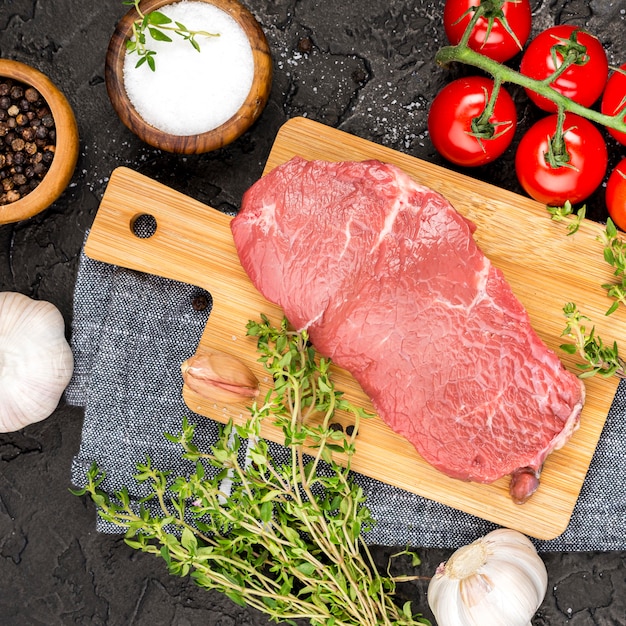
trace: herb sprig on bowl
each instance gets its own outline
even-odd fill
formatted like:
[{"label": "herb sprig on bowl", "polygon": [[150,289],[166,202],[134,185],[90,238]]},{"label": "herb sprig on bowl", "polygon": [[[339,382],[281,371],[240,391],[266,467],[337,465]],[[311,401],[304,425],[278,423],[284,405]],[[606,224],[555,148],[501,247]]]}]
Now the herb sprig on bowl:
[{"label": "herb sprig on bowl", "polygon": [[191,44],[193,48],[200,52],[200,46],[197,40],[198,36],[216,37],[220,34],[199,30],[191,30],[178,21],[174,21],[162,12],[157,10],[144,14],[140,8],[140,0],[123,0],[124,5],[133,6],[140,17],[132,24],[132,37],[127,40],[126,49],[129,54],[135,53],[140,57],[135,67],[139,67],[146,63],[152,71],[156,70],[155,56],[157,51],[148,48],[146,34],[150,34],[155,41],[172,42],[173,40],[166,32],[171,32],[180,36]]},{"label": "herb sprig on bowl", "polygon": [[[266,319],[248,324],[248,334],[256,337],[261,360],[275,383],[263,400],[253,405],[245,426],[225,425],[213,449],[205,452],[193,445],[195,426],[184,419],[181,432],[166,438],[182,447],[183,457],[196,464],[192,475],[174,477],[154,467],[149,459],[138,468],[137,480],[149,486],[157,512],[143,504],[136,510],[126,488],[112,498],[100,488],[104,475],[95,464],[88,472],[86,487],[73,493],[91,495],[103,519],[126,529],[125,541],[132,547],[162,557],[173,575],[190,575],[199,586],[221,591],[238,604],[256,607],[274,620],[290,622],[303,617],[315,625],[352,626],[411,626],[430,622],[413,611],[409,602],[399,606],[393,601],[397,584],[412,578],[380,575],[362,536],[374,524],[362,491],[350,473],[350,460],[354,454],[359,422],[369,414],[349,403],[334,386],[329,361],[318,357],[308,342],[307,332],[291,332],[285,319],[277,329]],[[281,462],[272,457],[268,443],[260,437],[260,423],[271,418],[283,431],[290,460]],[[352,417],[353,428],[338,428],[338,409]],[[209,477],[209,466],[218,470],[214,477]],[[244,456],[241,449],[246,440],[249,446]],[[336,454],[342,455],[343,465],[334,458]],[[412,563],[420,564],[416,554]]]}]

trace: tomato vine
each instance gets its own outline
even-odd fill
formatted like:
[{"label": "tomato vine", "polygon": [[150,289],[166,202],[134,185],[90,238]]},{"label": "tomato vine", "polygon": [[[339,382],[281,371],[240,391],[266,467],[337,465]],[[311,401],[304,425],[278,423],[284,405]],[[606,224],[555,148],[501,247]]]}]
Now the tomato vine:
[{"label": "tomato vine", "polygon": [[[574,113],[588,120],[620,132],[626,132],[626,123],[624,119],[626,104],[615,114],[610,115],[582,105],[563,95],[550,85],[554,79],[554,75],[542,80],[533,79],[512,68],[490,58],[470,48],[461,40],[460,44],[442,47],[437,53],[435,58],[438,64],[445,67],[455,62],[475,67],[498,79],[500,84],[511,83],[530,90],[550,100],[565,111]],[[566,55],[564,62],[555,73],[561,74],[567,67],[563,68],[564,64],[569,66],[576,62],[574,55]],[[475,16],[480,14],[481,5],[477,9]],[[511,0],[499,0],[502,4]]]}]

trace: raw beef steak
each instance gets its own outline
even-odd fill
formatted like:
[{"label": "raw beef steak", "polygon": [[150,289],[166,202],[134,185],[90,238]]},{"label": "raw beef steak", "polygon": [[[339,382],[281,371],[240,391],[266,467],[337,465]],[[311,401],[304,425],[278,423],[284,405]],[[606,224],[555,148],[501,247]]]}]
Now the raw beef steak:
[{"label": "raw beef steak", "polygon": [[584,386],[541,341],[531,327],[527,313],[500,272],[492,265],[473,240],[474,225],[463,217],[438,193],[419,185],[398,168],[375,161],[334,163],[296,158],[270,172],[246,192],[239,215],[232,221],[232,233],[243,267],[265,298],[279,305],[296,329],[306,328],[316,349],[352,374],[371,399],[378,414],[392,429],[409,439],[426,461],[453,478],[487,483],[512,473],[511,494],[516,502],[524,502],[537,487],[540,469],[548,454],[565,443],[577,427],[584,399]]}]

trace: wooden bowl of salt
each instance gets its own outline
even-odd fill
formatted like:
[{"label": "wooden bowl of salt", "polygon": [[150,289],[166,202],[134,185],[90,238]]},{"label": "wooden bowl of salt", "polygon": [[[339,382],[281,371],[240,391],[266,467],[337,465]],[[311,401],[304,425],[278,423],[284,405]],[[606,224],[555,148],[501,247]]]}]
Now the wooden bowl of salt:
[{"label": "wooden bowl of salt", "polygon": [[166,31],[172,42],[156,40],[146,33],[147,46],[156,53],[153,57],[155,67],[154,72],[146,61],[136,68],[140,56],[128,52],[127,43],[133,36],[133,24],[141,17],[134,7],[118,22],[107,51],[105,70],[105,79],[108,95],[115,110],[124,124],[145,143],[165,151],[182,154],[198,154],[218,149],[232,142],[245,132],[259,117],[268,99],[272,80],[272,60],[268,44],[261,27],[249,11],[235,0],[143,0],[139,7],[144,16],[156,10],[193,31],[205,31],[217,36],[196,36],[199,51],[177,33]]}]

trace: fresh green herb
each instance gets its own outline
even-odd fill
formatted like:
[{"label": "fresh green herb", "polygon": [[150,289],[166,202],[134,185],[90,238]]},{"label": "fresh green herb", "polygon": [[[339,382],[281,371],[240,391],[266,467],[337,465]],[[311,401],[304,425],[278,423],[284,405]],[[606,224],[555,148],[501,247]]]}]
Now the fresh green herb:
[{"label": "fresh green herb", "polygon": [[560,207],[546,206],[547,210],[550,214],[552,220],[557,222],[564,221],[568,222],[567,231],[568,229],[568,235],[572,235],[578,231],[586,215],[586,205],[584,205],[575,212],[570,202],[566,201],[564,205]]},{"label": "fresh green herb", "polygon": [[[290,332],[285,319],[277,329],[264,317],[260,323],[249,322],[248,334],[256,337],[263,364],[275,383],[263,400],[253,405],[246,426],[225,425],[217,443],[206,453],[193,445],[194,426],[184,419],[181,433],[166,438],[182,446],[184,458],[195,463],[195,472],[188,477],[174,477],[153,467],[150,460],[139,466],[137,480],[150,486],[153,500],[158,503],[158,515],[143,505],[136,511],[125,488],[112,499],[99,487],[105,475],[94,465],[88,472],[88,485],[75,494],[90,493],[103,519],[127,529],[125,541],[134,548],[163,557],[172,575],[191,576],[199,586],[221,591],[238,604],[255,607],[275,620],[295,624],[294,620],[307,617],[313,625],[361,626],[430,624],[426,619],[414,614],[409,603],[399,606],[393,601],[397,583],[416,577],[380,576],[361,534],[374,524],[361,489],[353,480],[349,470],[360,420],[369,414],[350,404],[332,384],[329,360],[318,359],[304,332]],[[267,442],[260,438],[260,423],[270,418],[282,428],[291,459],[280,464],[271,456]],[[338,428],[338,410],[353,423],[353,428]],[[248,439],[247,462],[241,462],[241,445]],[[217,469],[217,475],[210,479],[207,465]],[[336,453],[342,455],[345,467],[335,460]],[[223,485],[226,478],[230,486],[227,493]]]},{"label": "fresh green herb", "polygon": [[156,10],[144,15],[139,6],[141,0],[123,0],[124,5],[133,6],[140,17],[132,24],[132,37],[127,40],[126,47],[128,53],[135,53],[140,57],[135,67],[139,67],[146,63],[153,72],[156,68],[155,59],[156,52],[146,47],[146,31],[155,41],[171,42],[172,38],[168,35],[166,31],[172,32],[189,42],[200,53],[200,46],[197,40],[197,36],[213,37],[220,36],[218,34],[200,30],[192,31],[179,22],[175,22],[163,13]]},{"label": "fresh green herb", "polygon": [[600,241],[604,244],[604,260],[615,269],[614,274],[618,282],[603,284],[602,287],[607,291],[607,295],[615,300],[605,315],[610,315],[618,308],[620,303],[626,305],[626,244],[619,235],[616,227],[612,220],[608,217],[605,230],[600,237]]},{"label": "fresh green herb", "polygon": [[580,375],[581,378],[587,378],[597,374],[603,377],[610,377],[614,375],[620,378],[626,378],[626,362],[619,356],[617,342],[613,342],[613,347],[605,346],[601,338],[595,334],[595,326],[591,326],[591,331],[587,331],[587,322],[592,321],[580,312],[575,304],[570,302],[565,305],[563,310],[568,322],[562,336],[570,337],[575,342],[561,345],[561,349],[570,354],[578,354],[586,362],[576,366],[583,371]]}]

